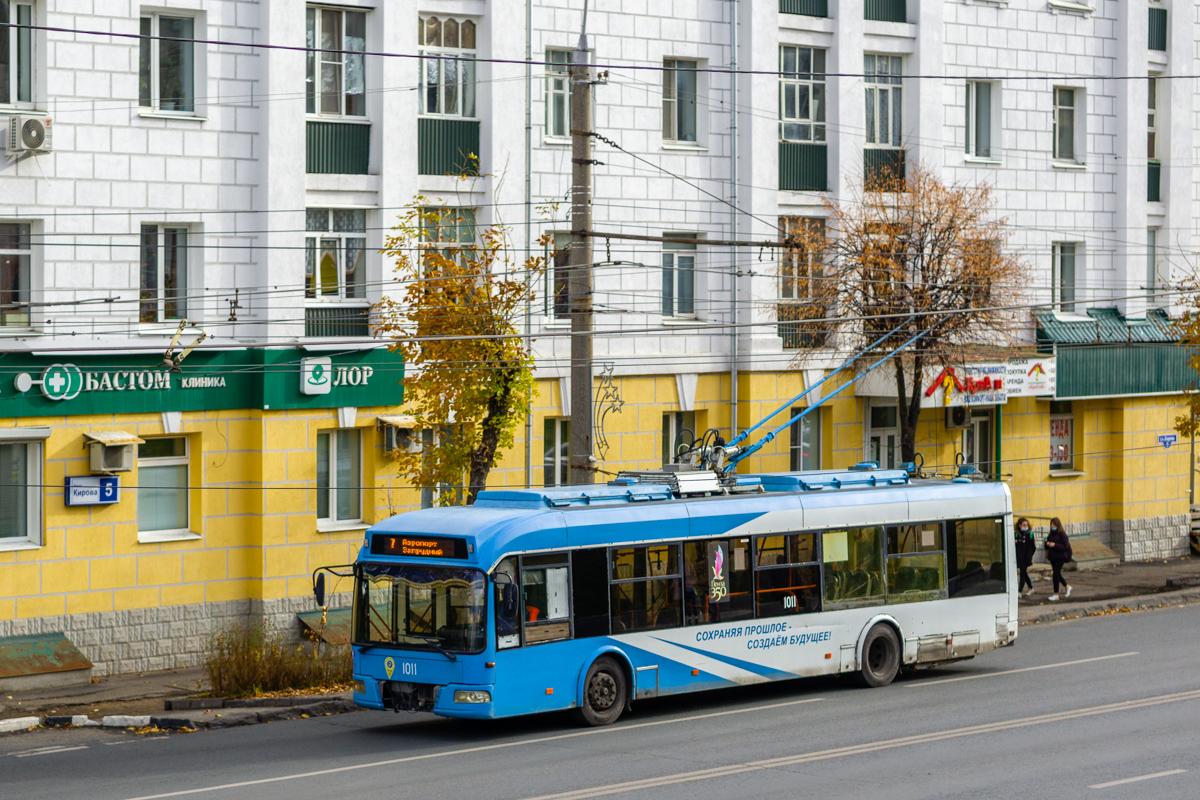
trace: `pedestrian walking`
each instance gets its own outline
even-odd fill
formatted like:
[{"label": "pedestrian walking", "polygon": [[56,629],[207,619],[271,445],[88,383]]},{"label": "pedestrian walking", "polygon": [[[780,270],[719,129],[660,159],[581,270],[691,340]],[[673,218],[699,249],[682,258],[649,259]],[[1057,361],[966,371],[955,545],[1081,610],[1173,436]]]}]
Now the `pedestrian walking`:
[{"label": "pedestrian walking", "polygon": [[1027,571],[1032,564],[1036,549],[1036,544],[1033,538],[1029,521],[1023,517],[1018,519],[1015,528],[1015,544],[1017,565],[1019,572],[1019,592],[1023,597],[1033,594],[1032,582]]},{"label": "pedestrian walking", "polygon": [[1053,602],[1059,600],[1059,585],[1065,587],[1064,598],[1069,597],[1071,593],[1071,587],[1062,576],[1062,567],[1072,559],[1072,551],[1069,539],[1059,519],[1055,516],[1050,523],[1050,530],[1045,543],[1045,547],[1047,558],[1052,567],[1053,593],[1048,599]]}]

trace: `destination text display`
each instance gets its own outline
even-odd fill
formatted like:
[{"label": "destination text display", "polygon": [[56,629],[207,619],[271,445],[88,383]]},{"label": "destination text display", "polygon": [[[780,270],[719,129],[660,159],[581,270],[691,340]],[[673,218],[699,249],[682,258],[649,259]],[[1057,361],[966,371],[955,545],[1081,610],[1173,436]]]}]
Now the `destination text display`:
[{"label": "destination text display", "polygon": [[388,555],[423,558],[442,558],[465,559],[469,556],[465,539],[450,537],[433,537],[406,535],[377,534],[372,538],[371,553],[375,555]]}]

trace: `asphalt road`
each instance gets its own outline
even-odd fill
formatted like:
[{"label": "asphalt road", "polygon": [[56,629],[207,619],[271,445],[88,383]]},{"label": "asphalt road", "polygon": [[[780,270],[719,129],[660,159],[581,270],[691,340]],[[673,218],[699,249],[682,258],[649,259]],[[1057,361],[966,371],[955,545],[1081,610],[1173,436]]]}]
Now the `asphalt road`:
[{"label": "asphalt road", "polygon": [[726,800],[733,798],[1066,798],[1198,798],[1200,786],[1200,606],[1100,617],[1024,628],[1016,646],[882,689],[860,690],[834,680],[800,681],[639,703],[615,727],[581,729],[563,714],[477,724],[416,715],[367,712],[188,734],[141,736],[102,730],[60,730],[0,736],[0,798],[121,800],[178,797],[200,800],[334,798],[550,798],[569,800],[597,797]]}]

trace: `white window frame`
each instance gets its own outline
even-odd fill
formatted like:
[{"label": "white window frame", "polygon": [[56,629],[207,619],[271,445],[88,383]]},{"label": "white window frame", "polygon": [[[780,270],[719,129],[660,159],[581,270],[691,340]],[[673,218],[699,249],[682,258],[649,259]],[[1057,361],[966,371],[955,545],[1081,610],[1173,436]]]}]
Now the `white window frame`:
[{"label": "white window frame", "polygon": [[[306,112],[308,116],[326,119],[333,118],[345,118],[349,120],[366,120],[368,99],[365,56],[343,51],[357,51],[356,44],[366,51],[366,31],[369,24],[366,10],[310,4],[305,6],[306,45],[309,50],[306,54]],[[323,69],[326,64],[338,66],[340,80],[337,92],[338,111],[327,111],[322,108],[324,93],[319,89]],[[325,13],[340,14],[339,25],[342,39],[335,50],[320,50],[323,35]],[[350,15],[361,17],[363,22],[363,35],[361,43],[353,42],[348,32],[347,19]],[[361,92],[348,93],[353,70],[357,70],[362,81]],[[361,96],[361,109],[347,110],[347,96]]]},{"label": "white window frame", "polygon": [[[866,53],[864,57],[865,113],[866,147],[874,149],[901,149],[903,138],[903,56],[895,55]],[[880,60],[886,60],[884,69],[880,71]]]},{"label": "white window frame", "polygon": [[[310,305],[324,303],[367,305],[368,301],[366,293],[368,209],[311,207],[305,209],[305,303]],[[324,242],[333,242],[335,249],[337,287],[335,292],[321,292],[320,272],[321,268],[320,261]],[[360,212],[363,216],[362,230],[335,230],[337,212]],[[346,273],[347,265],[356,252],[358,260],[356,270],[360,272],[352,285],[348,280]],[[325,216],[325,230],[317,230],[315,226],[318,215],[323,212]],[[358,246],[352,246],[351,242],[359,242]]]},{"label": "white window frame", "polygon": [[[789,426],[790,441],[789,446],[789,471],[816,470],[821,468],[822,430],[822,409],[817,409]],[[810,448],[809,466],[804,466],[803,460],[804,427],[808,427]],[[792,408],[791,413],[793,417],[803,412],[804,408]]]},{"label": "white window frame", "polygon": [[[698,147],[702,146],[701,115],[698,109],[702,92],[701,77],[701,62],[695,59],[663,58],[663,74],[662,97],[663,108],[662,125],[662,136],[664,143],[689,147]],[[686,83],[686,73],[691,73],[693,80],[692,98],[690,102],[692,138],[680,137],[681,122],[685,121],[689,106],[687,98],[680,95],[683,90],[680,73],[684,73]]]},{"label": "white window frame", "polygon": [[[35,5],[31,2],[10,2],[9,7],[10,19],[0,29],[0,36],[8,38],[9,68],[9,85],[3,88],[7,90],[8,102],[0,102],[0,107],[18,109],[35,109],[37,101],[37,64],[38,32],[30,28],[18,28],[17,25],[38,25]],[[26,99],[20,98],[22,78],[28,76],[28,90]]]},{"label": "white window frame", "polygon": [[[1073,474],[1077,472],[1078,462],[1075,443],[1077,442],[1073,404],[1068,411],[1050,412],[1049,417],[1051,427],[1049,440],[1051,449],[1049,455],[1049,470],[1051,474],[1058,473],[1064,473]],[[1069,442],[1069,459],[1065,461],[1055,461],[1054,442],[1055,437],[1053,430],[1055,421],[1068,421],[1067,438]]]},{"label": "white window frame", "polygon": [[[449,15],[421,15],[418,30],[419,42],[418,57],[418,102],[420,115],[430,117],[478,119],[477,85],[477,53],[480,22],[472,18]],[[435,20],[440,24],[439,35],[444,42],[445,21],[452,20],[458,24],[460,45],[464,24],[472,25],[475,47],[448,47],[440,45],[425,45],[426,27],[430,20]],[[436,65],[437,96],[436,107],[430,108],[427,80],[429,65]],[[446,69],[448,62],[455,66],[454,91],[454,109],[448,111]]]},{"label": "white window frame", "polygon": [[139,543],[150,543],[200,538],[198,534],[191,531],[190,526],[192,507],[191,444],[189,436],[170,436],[154,437],[146,441],[165,439],[181,439],[184,443],[184,454],[180,456],[158,457],[142,457],[139,450],[139,456],[137,460],[138,474],[138,483],[141,485],[145,470],[160,467],[185,467],[186,484],[181,488],[184,494],[186,509],[185,513],[186,521],[184,527],[171,529],[143,530],[140,505],[141,495],[138,496],[139,507],[137,511]]},{"label": "white window frame", "polygon": [[[0,259],[15,256],[18,260],[19,279],[23,281],[23,290],[18,290],[16,298],[7,297],[4,292],[0,292],[0,311],[0,330],[25,329],[32,327],[31,303],[33,298],[32,281],[33,283],[35,249],[33,244],[34,226],[33,221],[23,220],[0,219],[0,225],[26,226],[28,230],[16,232],[16,247],[5,246],[5,240],[9,237],[0,237]],[[24,305],[24,312],[19,308],[7,308],[14,303]],[[11,323],[6,320],[10,316],[14,319]]]},{"label": "white window frame", "polygon": [[[557,142],[568,142],[571,137],[571,89],[569,71],[574,53],[570,50],[548,48],[545,55],[546,64],[544,97],[545,107],[545,123],[544,136],[546,140]],[[561,120],[562,125],[561,130],[558,124]]]},{"label": "white window frame", "polygon": [[[685,244],[665,241],[662,245],[662,317],[672,319],[695,319],[697,315],[697,274],[698,244]],[[698,239],[698,233],[665,232],[663,237]],[[685,276],[690,278],[690,297],[685,298],[683,288],[686,284]]]},{"label": "white window frame", "polygon": [[[822,270],[822,261],[820,252],[799,245],[780,248],[780,265],[779,300],[814,300],[816,296],[814,282],[815,278]],[[780,216],[779,226],[785,240],[792,234],[800,232],[803,226],[819,227],[823,237],[827,219],[820,217]]]},{"label": "white window frame", "polygon": [[[1001,86],[998,81],[966,81],[965,128],[965,153],[968,160],[996,163],[1000,162],[1001,106],[1000,99]],[[979,132],[986,129],[986,147],[981,147]]]},{"label": "white window frame", "polygon": [[0,429],[0,446],[13,445],[26,445],[26,477],[27,483],[25,491],[28,512],[25,523],[26,532],[25,536],[0,537],[0,552],[41,548],[44,543],[43,517],[44,443],[52,430],[48,427],[16,427]]},{"label": "white window frame", "polygon": [[[327,454],[329,469],[327,486],[322,487],[317,483],[317,492],[328,492],[326,500],[328,515],[323,517],[319,515],[319,499],[317,506],[317,526],[319,530],[363,527],[366,494],[364,490],[364,459],[363,455],[364,439],[362,428],[333,428],[318,430],[317,435],[317,445],[318,451],[322,444],[322,436],[326,439]],[[357,487],[343,487],[339,485],[336,466],[338,454],[337,434],[343,431],[353,431],[358,435],[357,469],[359,478]],[[343,491],[356,492],[358,496],[358,516],[343,518],[337,517],[337,494]]]},{"label": "white window frame", "polygon": [[[1081,258],[1083,246],[1078,242],[1053,242],[1052,247],[1052,302],[1057,310],[1063,313],[1074,313],[1078,297]],[[1070,256],[1071,261],[1070,282],[1065,280],[1066,275],[1063,270],[1066,255]]]},{"label": "white window frame", "polygon": [[[780,141],[809,142],[826,142],[826,109],[827,99],[826,74],[826,61],[827,51],[821,48],[781,44],[779,48],[779,112],[780,116],[779,137]],[[800,70],[801,57],[806,51],[808,55],[810,70],[806,72]],[[801,113],[802,100],[805,96],[809,99],[807,113]],[[788,69],[787,59],[788,53],[792,54],[792,70]],[[789,114],[789,99],[792,105]]]},{"label": "white window frame", "polygon": [[[548,324],[565,324],[570,322],[570,249],[573,235],[568,232],[552,232],[546,248],[545,261],[545,313]],[[561,303],[558,299],[560,290],[564,293]]]},{"label": "white window frame", "polygon": [[[1086,126],[1086,93],[1082,88],[1066,86],[1055,86],[1052,90],[1052,160],[1059,166],[1081,166],[1085,164]],[[1060,149],[1060,128],[1064,123],[1064,117],[1069,114],[1071,129],[1070,143],[1072,150],[1069,154]],[[1065,104],[1063,92],[1070,92],[1071,105]]]},{"label": "white window frame", "polygon": [[1161,249],[1159,241],[1161,234],[1161,229],[1156,227],[1147,228],[1147,243],[1146,250],[1147,254],[1146,269],[1146,295],[1147,303],[1153,306],[1159,299],[1158,294],[1160,288],[1167,288],[1168,282],[1162,272],[1162,266]]},{"label": "white window frame", "polygon": [[663,464],[674,463],[675,454],[674,449],[676,444],[691,444],[691,442],[680,442],[679,437],[684,429],[690,429],[694,438],[698,438],[701,434],[697,430],[697,416],[695,411],[668,411],[663,414],[662,445]]},{"label": "white window frame", "polygon": [[[139,16],[139,40],[139,108],[142,115],[193,118],[203,118],[204,98],[201,89],[205,82],[205,47],[199,43],[206,38],[203,13],[187,9],[172,9],[167,13],[157,10],[143,10]],[[160,83],[161,77],[161,62],[160,53],[162,45],[161,23],[162,19],[186,19],[192,22],[192,42],[191,109],[163,108]],[[147,46],[149,50],[149,97],[144,99],[140,86],[142,75],[141,51]],[[150,20],[150,35],[140,33],[143,20]]]},{"label": "white window frame", "polygon": [[547,417],[544,421],[543,428],[544,450],[543,475],[543,485],[547,487],[568,485],[570,482],[568,454],[570,417]]},{"label": "white window frame", "polygon": [[[189,225],[169,223],[142,223],[140,228],[139,249],[139,322],[145,324],[155,324],[189,318],[188,309],[193,265],[190,259],[198,250],[192,241],[193,232]],[[176,286],[174,295],[169,295],[165,284],[168,273],[168,259],[172,252],[167,243],[168,239],[183,234],[183,247],[174,249],[182,252],[182,286]],[[146,259],[150,247],[153,247],[155,278],[154,289],[147,289],[145,281],[146,275]],[[168,314],[167,308],[173,298],[177,300],[176,313]],[[153,233],[154,245],[149,245],[147,237]],[[149,318],[146,311],[153,308],[153,318]]]},{"label": "white window frame", "polygon": [[1151,162],[1158,162],[1158,135],[1159,131],[1158,120],[1158,75],[1149,75],[1147,83],[1147,159]]}]

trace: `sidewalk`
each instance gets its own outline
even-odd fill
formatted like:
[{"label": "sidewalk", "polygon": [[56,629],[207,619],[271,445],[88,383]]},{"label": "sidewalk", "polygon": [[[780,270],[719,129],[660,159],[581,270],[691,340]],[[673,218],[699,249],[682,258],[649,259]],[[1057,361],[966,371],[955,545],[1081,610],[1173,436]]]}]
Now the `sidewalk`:
[{"label": "sidewalk", "polygon": [[[0,694],[0,733],[43,725],[79,725],[135,728],[192,729],[226,727],[301,717],[354,711],[349,692],[333,695],[266,698],[238,702],[241,707],[202,708],[193,706],[215,705],[214,700],[195,697],[205,690],[202,670],[198,668],[104,677],[89,685]],[[1200,602],[1200,558],[1188,557],[1166,561],[1130,563],[1082,572],[1070,571],[1065,574],[1072,588],[1071,600],[1052,603],[1046,599],[1051,592],[1049,567],[1037,564],[1031,572],[1036,593],[1020,600],[1019,623],[1025,625],[1097,614]]]}]

